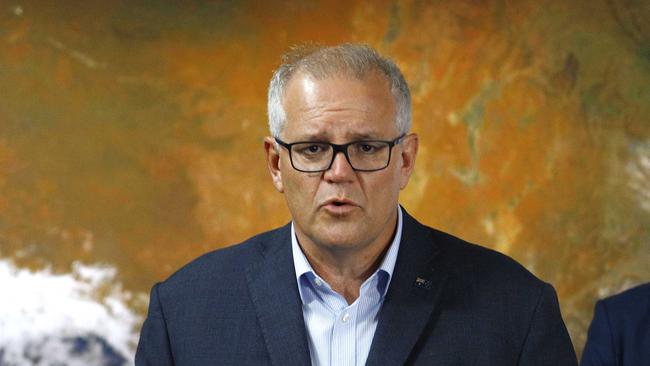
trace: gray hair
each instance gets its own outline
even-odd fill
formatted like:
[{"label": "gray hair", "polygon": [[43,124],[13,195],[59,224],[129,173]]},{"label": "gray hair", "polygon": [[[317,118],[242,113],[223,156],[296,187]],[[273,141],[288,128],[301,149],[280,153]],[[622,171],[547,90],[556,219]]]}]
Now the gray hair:
[{"label": "gray hair", "polygon": [[268,91],[268,108],[269,128],[272,136],[279,138],[286,122],[286,113],[283,106],[283,99],[285,88],[293,75],[299,71],[318,79],[340,75],[353,76],[360,79],[372,72],[378,72],[386,77],[396,106],[396,125],[400,134],[406,134],[411,128],[411,98],[409,88],[399,68],[390,60],[381,56],[372,48],[366,45],[346,43],[338,46],[326,47],[309,45],[294,47],[282,57],[282,63],[272,76]]}]

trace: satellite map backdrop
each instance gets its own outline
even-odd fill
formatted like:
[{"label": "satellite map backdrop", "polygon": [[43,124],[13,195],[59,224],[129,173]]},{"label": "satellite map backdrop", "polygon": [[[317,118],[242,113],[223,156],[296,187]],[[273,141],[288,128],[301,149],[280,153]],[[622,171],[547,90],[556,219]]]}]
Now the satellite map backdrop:
[{"label": "satellite map backdrop", "polygon": [[650,279],[650,5],[647,0],[319,1],[0,1],[0,351],[0,365],[131,365],[151,286],[203,252],[240,242],[253,234],[282,225],[290,219],[282,196],[273,189],[264,160],[262,140],[266,134],[266,87],[282,53],[295,43],[367,42],[400,65],[412,89],[414,125],[421,144],[414,175],[400,199],[406,210],[424,223],[510,255],[557,289],[564,318],[578,354],[582,351],[595,300]]}]

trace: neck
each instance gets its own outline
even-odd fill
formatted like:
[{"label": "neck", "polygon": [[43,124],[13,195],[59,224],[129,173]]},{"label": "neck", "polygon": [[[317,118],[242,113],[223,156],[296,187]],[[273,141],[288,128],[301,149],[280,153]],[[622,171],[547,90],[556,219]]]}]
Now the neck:
[{"label": "neck", "polygon": [[320,245],[311,241],[296,229],[297,238],[302,251],[315,272],[329,284],[333,290],[344,296],[348,303],[352,303],[358,298],[361,285],[375,272],[380,265],[393,239],[397,225],[397,216],[386,226],[394,229],[383,232],[371,243],[357,247],[343,248]]}]

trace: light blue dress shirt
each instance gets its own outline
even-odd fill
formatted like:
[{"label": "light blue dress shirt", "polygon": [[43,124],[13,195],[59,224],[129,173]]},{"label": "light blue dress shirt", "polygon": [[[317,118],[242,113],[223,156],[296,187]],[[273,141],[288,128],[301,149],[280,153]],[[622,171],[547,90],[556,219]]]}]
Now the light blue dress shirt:
[{"label": "light blue dress shirt", "polygon": [[393,240],[379,268],[361,285],[359,297],[350,305],[341,294],[332,290],[329,284],[316,274],[307,260],[298,243],[292,222],[291,231],[293,257],[299,291],[302,302],[302,310],[307,332],[312,366],[360,366],[365,365],[378,321],[378,316],[393,273],[401,239],[402,227],[402,212],[399,206],[397,226]]}]

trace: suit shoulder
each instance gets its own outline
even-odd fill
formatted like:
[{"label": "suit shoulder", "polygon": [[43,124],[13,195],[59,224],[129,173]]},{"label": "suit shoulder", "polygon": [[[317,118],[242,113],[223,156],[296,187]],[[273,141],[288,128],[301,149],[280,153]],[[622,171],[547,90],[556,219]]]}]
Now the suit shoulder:
[{"label": "suit shoulder", "polygon": [[488,248],[471,243],[446,233],[431,228],[432,236],[440,251],[433,265],[439,264],[444,267],[443,272],[448,274],[447,290],[452,301],[459,301],[460,306],[469,306],[473,304],[480,307],[482,312],[493,314],[503,314],[502,309],[508,309],[508,317],[517,320],[510,324],[528,324],[539,305],[544,304],[544,312],[557,306],[555,292],[552,286],[539,279],[522,265],[507,255]]},{"label": "suit shoulder", "polygon": [[223,248],[217,249],[199,256],[179,269],[170,276],[162,283],[163,287],[174,287],[187,283],[196,284],[197,281],[221,282],[226,281],[234,276],[240,276],[248,265],[253,261],[257,260],[263,253],[271,247],[278,244],[277,238],[288,227],[279,228],[256,235],[239,243]]},{"label": "suit shoulder", "polygon": [[543,281],[540,280],[521,264],[509,256],[492,249],[469,242],[447,233],[432,228],[428,228],[431,232],[434,241],[453,264],[452,265],[457,271],[480,278],[487,279],[492,279],[495,281],[506,281],[518,283],[529,286],[539,287],[543,285]]},{"label": "suit shoulder", "polygon": [[627,315],[644,312],[650,313],[647,309],[650,304],[650,283],[645,283],[629,289],[620,293],[601,300],[600,301],[607,309],[611,316],[614,312],[622,315],[627,314]]},{"label": "suit shoulder", "polygon": [[650,283],[645,283],[628,289],[616,295],[611,296],[603,300],[610,303],[632,302],[650,298]]}]

